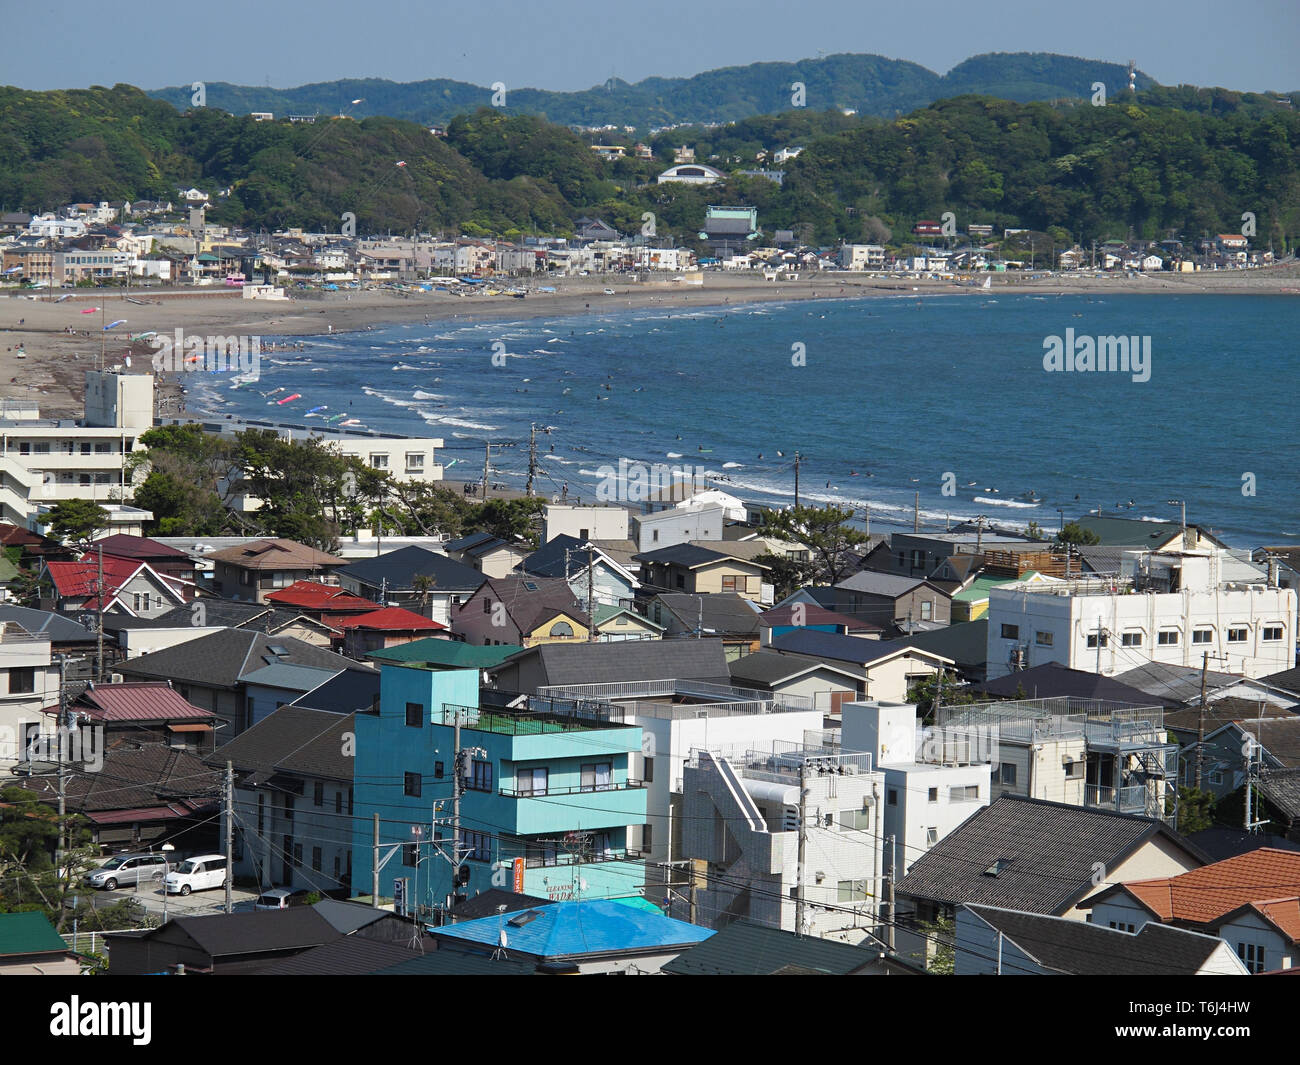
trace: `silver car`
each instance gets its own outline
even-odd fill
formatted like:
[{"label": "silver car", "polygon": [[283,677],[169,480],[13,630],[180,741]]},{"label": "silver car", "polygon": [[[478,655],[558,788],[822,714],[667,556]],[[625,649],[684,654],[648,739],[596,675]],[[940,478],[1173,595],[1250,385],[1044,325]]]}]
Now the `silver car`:
[{"label": "silver car", "polygon": [[121,885],[133,885],[145,882],[161,882],[170,868],[162,854],[134,853],[115,856],[102,866],[86,874],[84,881],[88,887],[112,890]]}]

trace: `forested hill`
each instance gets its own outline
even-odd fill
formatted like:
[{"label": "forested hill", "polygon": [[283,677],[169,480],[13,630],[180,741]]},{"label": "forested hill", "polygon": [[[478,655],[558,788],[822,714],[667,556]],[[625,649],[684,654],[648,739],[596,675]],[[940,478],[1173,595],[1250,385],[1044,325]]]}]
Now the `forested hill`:
[{"label": "forested hill", "polygon": [[[803,105],[818,111],[850,109],[864,115],[896,117],[943,98],[966,94],[982,94],[1022,102],[1091,97],[1094,82],[1102,82],[1112,96],[1127,88],[1127,65],[1044,53],[994,53],[969,58],[943,76],[916,63],[867,54],[839,54],[793,62],[769,62],[717,69],[686,78],[649,78],[634,84],[615,79],[579,92],[556,92],[505,83],[505,109],[508,113],[541,115],[558,124],[591,126],[616,125],[644,129],[675,124],[729,122],[790,109],[796,82],[804,87]],[[377,79],[347,79],[283,89],[205,82],[206,105],[237,113],[385,115],[430,125],[492,103],[493,88],[445,79],[400,83]],[[149,93],[182,109],[190,106],[194,91],[189,85],[158,89]],[[1136,86],[1142,90],[1156,83],[1139,71]]]}]

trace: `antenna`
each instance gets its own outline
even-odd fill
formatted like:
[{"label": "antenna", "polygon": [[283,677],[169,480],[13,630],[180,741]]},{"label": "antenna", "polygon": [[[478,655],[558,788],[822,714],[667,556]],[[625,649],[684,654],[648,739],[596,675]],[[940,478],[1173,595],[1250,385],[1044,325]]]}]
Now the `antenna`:
[{"label": "antenna", "polygon": [[1130,59],[1128,62],[1128,87],[1131,94],[1136,92],[1135,84],[1136,72],[1136,67],[1135,60]]}]

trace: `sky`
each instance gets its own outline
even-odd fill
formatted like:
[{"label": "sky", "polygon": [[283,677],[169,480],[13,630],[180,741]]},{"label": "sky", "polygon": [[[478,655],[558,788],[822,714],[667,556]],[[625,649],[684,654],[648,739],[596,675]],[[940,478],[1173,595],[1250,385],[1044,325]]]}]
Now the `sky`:
[{"label": "sky", "polygon": [[0,19],[8,43],[0,60],[0,83],[31,89],[76,88],[125,82],[147,89],[219,81],[281,88],[348,77],[377,77],[406,82],[441,77],[474,83],[573,91],[599,85],[612,76],[633,82],[649,76],[681,77],[716,68],[762,61],[789,61],[840,52],[872,53],[915,62],[941,73],[972,55],[988,52],[1044,51],[1136,65],[1160,83],[1221,86],[1240,91],[1300,91],[1300,3],[1295,0],[1003,0],[926,0],[922,4],[868,0],[666,0],[632,5],[612,0],[423,0],[391,0],[376,7],[349,0],[232,0],[189,8],[178,6],[167,17],[116,12],[99,0],[56,0],[55,6],[0,0]]}]

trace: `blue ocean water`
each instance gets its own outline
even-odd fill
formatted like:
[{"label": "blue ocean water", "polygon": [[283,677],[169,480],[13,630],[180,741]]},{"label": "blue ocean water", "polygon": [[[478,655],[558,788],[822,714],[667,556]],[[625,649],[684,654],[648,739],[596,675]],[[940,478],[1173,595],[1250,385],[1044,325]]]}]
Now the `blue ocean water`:
[{"label": "blue ocean water", "polygon": [[[483,322],[443,320],[302,339],[304,351],[263,353],[261,381],[232,389],[228,376],[188,374],[188,412],[308,425],[342,414],[369,429],[444,437],[449,477],[472,481],[482,472],[483,440],[518,445],[493,454],[493,480],[523,486],[530,422],[553,429],[541,439],[543,492],[593,496],[600,465],[628,461],[703,467],[741,498],[777,503],[792,500],[794,451],[802,452],[801,499],[869,506],[872,529],[911,528],[914,491],[927,529],[981,515],[1003,525],[1036,521],[1048,528],[1099,507],[1108,514],[1169,520],[1180,513],[1168,500],[1187,500],[1187,517],[1241,546],[1300,540],[1300,474],[1291,406],[1300,384],[1300,299],[1293,295],[1009,295],[999,291],[591,313],[580,316]],[[1044,340],[1071,330],[1078,336],[1150,336],[1150,380],[1135,381],[1133,373],[1045,371]]]}]

